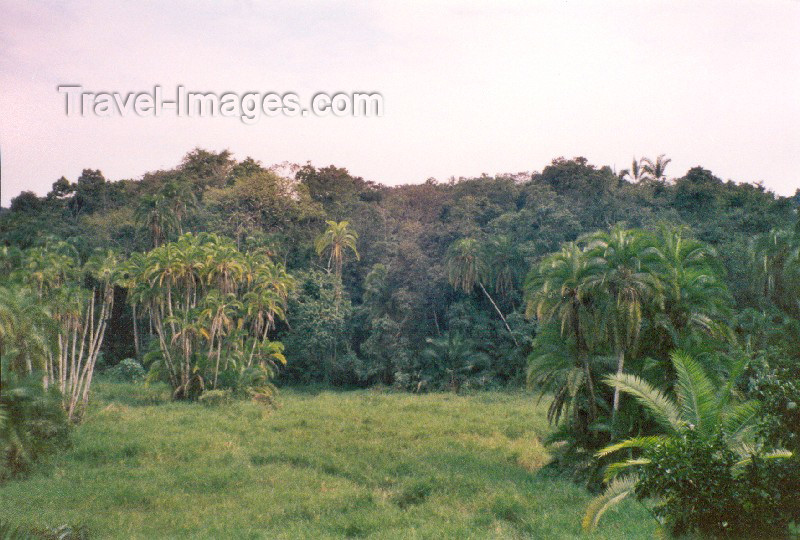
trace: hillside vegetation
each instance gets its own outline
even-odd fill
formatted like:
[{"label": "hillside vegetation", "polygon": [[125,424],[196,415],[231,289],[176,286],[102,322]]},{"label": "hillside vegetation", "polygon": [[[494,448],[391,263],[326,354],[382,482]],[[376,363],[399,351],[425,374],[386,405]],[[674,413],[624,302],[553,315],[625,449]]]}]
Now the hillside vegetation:
[{"label": "hillside vegetation", "polygon": [[[667,157],[635,159],[628,170],[593,166],[585,158],[555,159],[541,171],[390,187],[356,177],[343,168],[285,164],[273,166],[195,148],[175,169],[146,173],[141,179],[110,182],[97,170],[86,169],[75,182],[61,177],[45,197],[22,192],[0,216],[0,479],[4,496],[27,484],[63,482],[61,495],[80,494],[53,510],[109,534],[159,525],[158,534],[219,532],[228,515],[237,531],[268,529],[270,535],[392,535],[453,536],[578,534],[571,516],[579,516],[585,534],[642,526],[643,520],[621,521],[607,510],[635,499],[661,531],[674,536],[733,537],[785,536],[800,527],[800,384],[800,194],[782,198],[756,184],[725,182],[701,166],[670,178]],[[106,398],[97,397],[96,374],[111,380],[144,382],[166,394],[154,408],[125,402],[123,386],[104,387]],[[108,505],[128,496],[139,514],[80,511],[99,499]],[[55,458],[53,476],[21,481],[51,456]],[[308,387],[361,393],[303,393]],[[146,476],[163,467],[167,485]],[[547,480],[538,471],[547,460]]]}]

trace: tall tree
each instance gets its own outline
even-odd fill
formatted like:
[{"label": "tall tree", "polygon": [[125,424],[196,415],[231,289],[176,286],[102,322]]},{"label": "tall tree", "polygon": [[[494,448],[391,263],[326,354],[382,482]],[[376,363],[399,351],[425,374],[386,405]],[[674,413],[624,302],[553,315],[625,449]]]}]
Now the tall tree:
[{"label": "tall tree", "polygon": [[643,173],[650,179],[654,181],[661,181],[666,178],[665,173],[667,165],[671,162],[671,158],[665,158],[665,154],[661,154],[654,161],[648,158],[643,158],[641,159]]},{"label": "tall tree", "polygon": [[[627,229],[620,225],[616,225],[608,232],[598,232],[589,237],[588,255],[596,258],[599,264],[599,272],[589,277],[586,283],[587,288],[604,298],[607,309],[606,319],[614,344],[618,375],[623,373],[626,355],[634,354],[637,347],[642,324],[644,304],[651,300],[659,302],[662,286],[652,267],[657,255],[653,247],[653,239],[647,234],[641,231]],[[619,408],[619,390],[615,388],[613,404],[614,416]]]},{"label": "tall tree", "polygon": [[326,221],[328,228],[315,239],[315,248],[318,255],[322,256],[327,253],[328,259],[327,266],[330,271],[332,268],[337,276],[341,277],[344,260],[348,249],[359,260],[360,256],[357,250],[356,244],[358,237],[358,233],[349,226],[349,221],[334,222],[336,221]]},{"label": "tall tree", "polygon": [[476,285],[481,289],[503,322],[516,346],[517,341],[505,317],[485,287],[483,282],[489,275],[489,268],[485,260],[483,247],[476,238],[464,238],[451,245],[448,251],[447,261],[448,277],[450,283],[454,288],[462,290],[466,293],[471,293]]},{"label": "tall tree", "polygon": [[645,171],[642,165],[644,158],[637,160],[634,155],[632,159],[631,169],[622,169],[619,175],[620,179],[629,178],[632,183],[638,183],[642,181],[645,177]]},{"label": "tall tree", "polygon": [[176,215],[170,207],[169,201],[161,194],[143,196],[136,209],[135,218],[138,225],[149,233],[152,247],[156,248],[163,244],[169,237],[172,232],[177,231],[179,227]]},{"label": "tall tree", "polygon": [[[531,367],[528,380],[538,380],[542,387],[554,391],[554,400],[548,413],[551,421],[557,421],[563,409],[569,406],[568,398],[573,398],[579,393],[575,391],[576,382],[579,390],[586,393],[587,420],[583,428],[588,432],[589,427],[598,417],[598,400],[595,381],[590,364],[590,354],[597,342],[602,340],[603,327],[599,323],[594,304],[586,283],[601,271],[598,260],[587,256],[586,252],[574,243],[568,243],[558,252],[547,257],[531,271],[525,283],[526,313],[529,317],[535,316],[541,326],[554,322],[562,339],[574,342],[574,364],[583,374],[579,377],[574,376],[561,378],[561,383],[554,389],[550,384],[554,374],[544,370],[543,366]],[[546,348],[535,347],[532,354],[533,366],[549,361],[548,356],[552,353]],[[579,414],[578,408],[573,408],[575,415]]]}]

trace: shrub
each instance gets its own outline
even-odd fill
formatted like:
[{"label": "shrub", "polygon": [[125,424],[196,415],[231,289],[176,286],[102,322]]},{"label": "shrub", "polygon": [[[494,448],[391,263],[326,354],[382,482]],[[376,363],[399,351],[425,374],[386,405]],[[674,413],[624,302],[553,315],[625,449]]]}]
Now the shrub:
[{"label": "shrub", "polygon": [[61,396],[54,390],[45,391],[41,385],[41,379],[36,376],[21,378],[11,372],[2,372],[2,390],[0,394],[0,480],[20,476],[28,472],[31,466],[45,455],[68,445],[69,424],[65,413],[61,405]]},{"label": "shrub", "polygon": [[794,504],[797,476],[791,474],[785,467],[788,460],[770,460],[755,456],[745,465],[737,454],[730,449],[721,434],[711,439],[705,438],[691,430],[682,437],[671,439],[650,449],[644,454],[650,463],[641,467],[635,491],[638,498],[658,498],[653,512],[674,536],[696,534],[702,537],[775,537],[784,536],[792,519],[791,513],[786,511],[787,504]]},{"label": "shrub", "polygon": [[787,367],[780,367],[775,369],[767,369],[758,374],[752,382],[753,392],[763,405],[763,415],[759,423],[759,434],[771,445],[786,448],[796,452],[800,450],[800,379],[800,369],[791,369]]},{"label": "shrub", "polygon": [[134,359],[130,358],[126,358],[118,364],[107,371],[114,379],[126,382],[137,382],[141,381],[145,378],[146,372],[142,365]]},{"label": "shrub", "polygon": [[233,398],[232,393],[228,390],[206,390],[199,396],[199,402],[208,406],[216,406],[226,404],[232,402]]},{"label": "shrub", "polygon": [[[608,446],[597,453],[599,458],[625,451],[629,458],[612,464],[606,469],[606,479],[613,478],[604,492],[589,505],[583,521],[585,530],[591,530],[609,507],[633,493],[638,497],[656,499],[654,514],[673,535],[728,536],[755,536],[785,534],[794,516],[796,480],[800,477],[791,466],[791,453],[785,450],[763,453],[760,442],[750,436],[762,407],[757,401],[732,402],[733,380],[720,390],[716,389],[697,362],[684,353],[676,352],[671,356],[677,376],[675,387],[676,399],[666,395],[641,378],[627,374],[606,377],[607,382],[635,398],[660,424],[661,434],[636,436]],[[632,471],[636,473],[619,477],[620,471]],[[632,451],[642,452],[635,456]]]}]

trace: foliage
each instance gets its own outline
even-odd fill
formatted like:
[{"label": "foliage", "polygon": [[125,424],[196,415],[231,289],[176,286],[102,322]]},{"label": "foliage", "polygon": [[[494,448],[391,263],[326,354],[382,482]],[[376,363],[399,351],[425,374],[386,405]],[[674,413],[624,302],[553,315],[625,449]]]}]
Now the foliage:
[{"label": "foliage", "polygon": [[142,257],[134,258],[125,269],[130,301],[144,308],[155,331],[160,354],[150,367],[153,371],[165,374],[176,398],[195,399],[205,390],[226,387],[240,388],[240,383],[248,383],[254,397],[267,399],[273,388],[268,381],[275,377],[278,364],[285,364],[282,345],[267,338],[279,318],[284,318],[286,302],[294,281],[281,264],[275,262],[264,252],[242,253],[227,239],[211,234],[194,235],[188,232],[176,241],[154,249]]},{"label": "foliage", "polygon": [[[447,333],[450,321],[479,331],[482,340],[475,347],[491,355],[493,383],[521,382],[520,362],[532,337],[519,321],[524,272],[564,245],[625,219],[630,230],[660,236],[659,224],[668,223],[680,232],[677,252],[687,265],[678,285],[666,283],[664,261],[650,265],[664,285],[657,295],[633,301],[633,318],[622,320],[623,308],[606,319],[607,346],[618,336],[619,347],[586,352],[595,358],[622,357],[623,370],[641,374],[646,357],[655,360],[650,369],[665,369],[665,387],[674,377],[666,354],[676,346],[705,354],[724,349],[724,327],[714,328],[708,322],[728,323],[729,289],[740,306],[766,310],[763,282],[750,275],[753,261],[742,248],[750,238],[796,225],[795,199],[776,196],[757,185],[726,183],[699,166],[680,178],[666,179],[668,157],[638,158],[623,180],[610,168],[591,165],[585,158],[556,158],[539,173],[507,174],[389,187],[362,179],[339,167],[284,164],[267,167],[250,158],[238,161],[228,151],[213,152],[197,148],[188,153],[175,168],[145,173],[141,180],[108,181],[99,170],[86,169],[77,179],[60,178],[44,198],[29,193],[15,199],[11,210],[0,213],[0,249],[10,250],[1,265],[16,267],[13,249],[37,248],[62,239],[74,248],[74,257],[84,264],[96,248],[112,248],[123,258],[177,241],[182,232],[212,233],[231,239],[241,254],[262,250],[293,275],[319,266],[315,239],[326,234],[327,221],[357,232],[358,254],[344,242],[341,272],[335,250],[323,249],[322,264],[341,276],[342,295],[349,298],[354,312],[344,319],[340,337],[345,348],[357,356],[341,379],[343,384],[392,384],[396,374],[411,378],[428,339]],[[101,349],[111,366],[127,356],[141,359],[154,335],[147,308],[118,287]],[[768,263],[774,277],[768,304],[794,305],[783,283],[790,283],[791,249],[777,250]],[[377,264],[386,268],[382,297],[369,306],[367,276]],[[303,341],[291,319],[270,329],[270,340]],[[301,370],[283,370],[279,377],[284,384],[310,380]],[[626,421],[625,404],[619,402],[616,423]],[[309,377],[317,382],[327,378],[323,369]],[[637,304],[642,304],[641,324],[636,332]],[[619,333],[625,322],[634,323],[630,333]],[[458,320],[447,315],[457,309],[466,316]],[[701,240],[701,252],[684,247]],[[666,245],[656,245],[665,257],[672,256]],[[754,254],[767,244],[753,242]],[[472,271],[465,260],[478,257]],[[487,329],[476,329],[478,320],[485,320]],[[494,330],[499,320],[507,335]]]},{"label": "foliage", "polygon": [[7,284],[0,289],[0,351],[10,359],[9,368],[17,373],[30,375],[36,370],[43,370],[42,384],[46,390],[52,385],[57,387],[62,396],[63,406],[71,420],[78,420],[86,409],[95,366],[101,350],[108,321],[112,313],[119,258],[112,250],[96,251],[82,266],[73,246],[63,241],[49,241],[43,246],[31,248],[21,253],[13,269],[5,278]]},{"label": "foliage", "polygon": [[451,332],[446,336],[436,339],[428,339],[427,346],[423,352],[418,389],[446,388],[457,394],[466,380],[478,377],[489,367],[489,360],[486,354],[475,350],[474,345],[460,335]]},{"label": "foliage", "polygon": [[22,376],[8,369],[5,358],[2,364],[0,395],[0,481],[28,473],[33,465],[46,455],[64,448],[69,442],[69,427],[66,416],[61,406],[60,397],[55,389],[44,390],[41,384],[41,378],[35,375]]},{"label": "foliage", "polygon": [[685,229],[662,226],[655,233],[616,225],[607,232],[597,232],[563,246],[561,250],[546,257],[528,275],[525,285],[527,314],[538,319],[539,333],[534,339],[528,367],[528,382],[543,395],[552,396],[548,417],[555,423],[568,414],[569,427],[557,432],[562,434],[564,466],[571,469],[585,468],[590,484],[598,479],[592,468],[592,453],[620,435],[649,429],[648,420],[640,417],[620,398],[620,387],[615,387],[611,394],[597,382],[612,371],[619,376],[628,373],[657,378],[660,390],[671,391],[676,378],[674,363],[669,360],[669,352],[680,346],[700,351],[714,373],[725,369],[722,362],[708,350],[724,351],[731,332],[726,322],[730,313],[730,300],[712,248],[691,238]]},{"label": "foliage", "polygon": [[117,365],[105,371],[105,374],[109,375],[113,378],[121,381],[130,382],[138,382],[143,380],[146,374],[146,372],[142,365],[134,359],[130,358],[125,358]]},{"label": "foliage", "polygon": [[657,498],[658,502],[652,510],[673,536],[697,534],[703,537],[777,537],[785,535],[791,522],[798,519],[798,505],[793,501],[795,488],[791,482],[799,479],[796,473],[788,478],[775,461],[754,455],[743,466],[741,456],[732,450],[721,431],[711,438],[696,430],[688,430],[679,437],[671,438],[654,446],[645,453],[648,462],[640,467],[635,491],[638,498]]},{"label": "foliage", "polygon": [[[597,455],[603,457],[625,451],[639,450],[640,454],[612,464],[607,468],[606,475],[609,480],[623,472],[636,471],[635,476],[627,476],[624,491],[618,483],[611,482],[607,489],[614,493],[613,498],[605,492],[587,510],[583,523],[588,530],[594,527],[609,504],[635,491],[640,498],[657,498],[655,513],[673,534],[699,533],[704,535],[743,534],[757,530],[771,530],[776,518],[784,529],[791,517],[778,518],[763,514],[763,501],[754,502],[750,499],[763,491],[765,476],[757,471],[759,460],[763,458],[785,458],[792,455],[785,451],[765,452],[757,446],[753,433],[760,405],[752,400],[738,403],[732,400],[733,383],[717,389],[697,362],[685,353],[675,352],[671,357],[677,376],[675,387],[676,399],[666,395],[646,381],[629,374],[617,374],[607,377],[607,382],[635,399],[655,420],[659,428],[657,434],[635,436],[602,449]],[[746,487],[744,483],[737,487],[742,474],[745,480],[756,482]]]},{"label": "foliage", "polygon": [[335,222],[330,220],[326,222],[328,227],[315,241],[315,249],[318,255],[322,256],[327,253],[327,267],[329,271],[333,269],[337,276],[341,276],[345,256],[348,251],[352,252],[356,259],[361,259],[355,246],[359,235],[355,231],[350,228],[348,221]]},{"label": "foliage", "polygon": [[288,353],[287,371],[296,380],[307,382],[321,380],[328,383],[353,384],[358,382],[358,374],[346,366],[339,365],[340,359],[347,359],[349,340],[347,333],[347,323],[351,315],[352,307],[348,297],[340,294],[340,281],[335,274],[313,271],[298,277],[298,286],[289,297],[288,308],[292,315],[292,332],[284,338]]}]

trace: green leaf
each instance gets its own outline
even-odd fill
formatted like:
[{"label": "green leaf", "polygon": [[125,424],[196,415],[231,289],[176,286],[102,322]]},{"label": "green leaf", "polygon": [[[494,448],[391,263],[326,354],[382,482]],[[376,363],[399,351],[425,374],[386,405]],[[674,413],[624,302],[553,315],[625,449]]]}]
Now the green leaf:
[{"label": "green leaf", "polygon": [[638,480],[637,475],[627,475],[629,476],[618,477],[611,481],[605,491],[599,496],[594,499],[588,506],[582,522],[584,531],[589,532],[595,529],[601,517],[607,510],[620,502],[633,493]]}]

